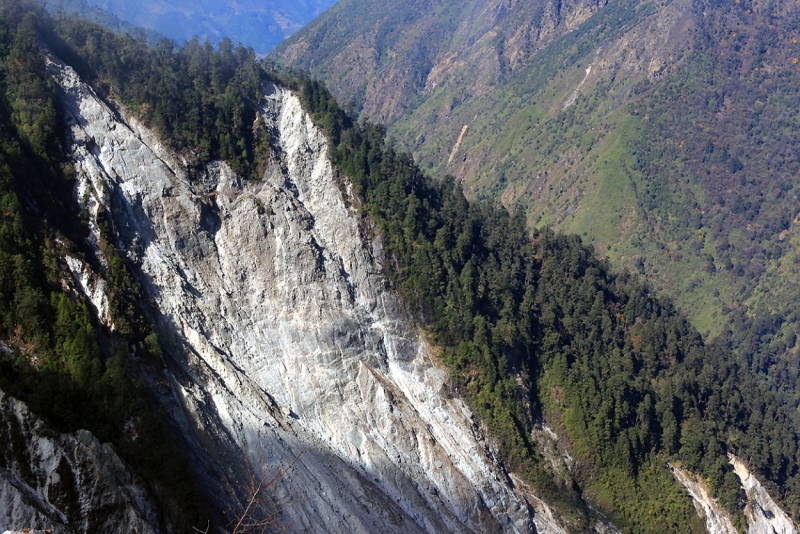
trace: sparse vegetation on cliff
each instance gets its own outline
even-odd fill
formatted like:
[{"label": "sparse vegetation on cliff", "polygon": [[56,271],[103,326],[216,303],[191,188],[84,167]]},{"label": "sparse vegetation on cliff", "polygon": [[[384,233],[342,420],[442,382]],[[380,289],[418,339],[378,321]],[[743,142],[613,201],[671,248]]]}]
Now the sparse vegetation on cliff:
[{"label": "sparse vegetation on cliff", "polygon": [[131,355],[137,345],[136,358],[158,364],[160,353],[159,342],[142,316],[135,298],[136,284],[112,246],[107,249],[108,266],[104,274],[108,282],[112,319],[117,327],[113,332],[98,324],[87,304],[63,289],[58,263],[61,252],[83,256],[87,231],[71,206],[73,170],[66,160],[62,142],[63,128],[55,86],[45,68],[45,56],[38,37],[52,29],[50,18],[40,7],[13,0],[0,0],[0,211],[0,337],[15,348],[12,354],[0,353],[0,389],[24,401],[33,412],[49,421],[57,431],[68,432],[86,428],[103,441],[112,443],[143,479],[163,508],[163,527],[180,530],[182,524],[199,523],[205,511],[197,484],[148,391],[138,383]]},{"label": "sparse vegetation on cliff", "polygon": [[[114,335],[98,326],[85,303],[70,298],[59,287],[56,246],[82,251],[80,217],[68,207],[70,171],[63,161],[57,100],[36,41],[37,32],[71,63],[150,122],[170,146],[195,157],[189,167],[221,157],[246,176],[257,177],[260,150],[268,150],[269,132],[260,131],[256,117],[261,80],[267,76],[298,89],[309,112],[328,134],[330,159],[348,175],[363,203],[363,214],[377,222],[392,261],[385,267],[411,310],[439,346],[459,391],[490,429],[507,467],[521,474],[564,513],[577,531],[590,525],[586,498],[627,532],[690,531],[699,527],[689,497],[677,486],[665,466],[668,459],[701,474],[741,527],[743,496],[725,454],[729,450],[750,461],[755,471],[771,482],[781,503],[796,517],[800,514],[800,462],[793,404],[759,378],[749,362],[720,345],[708,345],[671,303],[653,297],[637,276],[616,273],[577,237],[544,230],[530,234],[523,209],[511,213],[488,203],[468,202],[454,178],[435,180],[423,173],[409,154],[396,150],[382,125],[357,121],[340,107],[324,85],[299,73],[267,73],[249,50],[226,43],[218,52],[195,42],[178,51],[166,42],[153,49],[131,37],[117,36],[88,23],[62,19],[52,24],[41,11],[28,11],[12,0],[2,0],[2,98],[0,185],[4,212],[0,227],[0,307],[3,313],[3,335],[44,358],[38,367],[17,352],[15,361],[3,358],[0,384],[67,429],[91,424],[101,438],[116,442],[145,473],[158,471],[168,488],[177,481],[161,469],[172,466],[176,477],[186,472],[168,447],[139,458],[140,449],[125,449],[124,422],[152,411],[132,379],[126,360],[134,343],[157,360],[158,343],[137,308],[135,285],[121,257],[109,247],[107,277],[112,286],[112,310],[121,329]],[[548,421],[576,461],[571,471],[556,475],[541,456],[529,433],[540,418]],[[192,485],[174,504],[191,517],[199,508]],[[205,524],[195,516],[184,525]]]}]

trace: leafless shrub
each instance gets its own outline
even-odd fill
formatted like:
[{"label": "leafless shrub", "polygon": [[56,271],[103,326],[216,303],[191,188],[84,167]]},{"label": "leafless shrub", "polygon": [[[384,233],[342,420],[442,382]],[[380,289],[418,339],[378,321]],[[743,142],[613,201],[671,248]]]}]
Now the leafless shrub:
[{"label": "leafless shrub", "polygon": [[[287,467],[279,469],[270,475],[263,466],[266,465],[266,456],[263,443],[259,432],[260,464],[256,469],[251,465],[250,460],[246,458],[247,479],[238,492],[231,486],[230,491],[234,498],[235,502],[229,509],[229,516],[236,518],[232,522],[231,534],[260,534],[285,530],[289,527],[280,523],[276,520],[283,509],[282,502],[286,497],[276,495],[275,486],[280,479],[295,466],[302,454],[297,455]],[[246,496],[242,500],[241,495]]]}]

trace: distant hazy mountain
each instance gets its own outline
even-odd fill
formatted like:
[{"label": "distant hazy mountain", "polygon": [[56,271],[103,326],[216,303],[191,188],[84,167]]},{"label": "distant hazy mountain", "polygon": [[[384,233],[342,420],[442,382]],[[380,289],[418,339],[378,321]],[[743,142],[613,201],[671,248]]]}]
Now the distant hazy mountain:
[{"label": "distant hazy mountain", "polygon": [[207,0],[149,0],[140,2],[129,0],[90,0],[91,4],[95,5],[132,24],[158,32],[181,43],[197,35],[208,38],[214,43],[225,37],[252,47],[259,53],[267,53],[276,45],[334,4],[336,0],[243,0],[235,2],[230,0],[215,1]]},{"label": "distant hazy mountain", "polygon": [[61,0],[57,3],[49,3],[44,6],[52,13],[61,13],[70,15],[102,25],[118,33],[136,35],[141,32],[145,34],[149,42],[154,44],[165,37],[165,36],[151,29],[142,28],[124,20],[96,6],[91,4],[86,0]]}]

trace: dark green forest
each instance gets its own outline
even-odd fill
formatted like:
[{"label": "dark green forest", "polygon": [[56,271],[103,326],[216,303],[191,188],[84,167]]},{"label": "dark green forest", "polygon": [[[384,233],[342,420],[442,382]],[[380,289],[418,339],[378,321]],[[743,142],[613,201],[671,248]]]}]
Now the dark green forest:
[{"label": "dark green forest", "polygon": [[[103,244],[109,263],[104,275],[110,286],[110,306],[115,332],[99,326],[88,306],[61,288],[57,257],[66,252],[78,257],[90,257],[85,237],[89,232],[69,202],[72,197],[73,170],[67,161],[62,140],[63,127],[55,84],[46,72],[41,37],[53,28],[53,21],[39,8],[9,0],[1,1],[0,10],[0,337],[15,349],[13,355],[0,355],[0,389],[26,402],[31,410],[62,432],[88,429],[103,441],[113,443],[121,455],[141,475],[153,497],[161,504],[161,526],[190,533],[191,526],[205,523],[205,508],[199,487],[176,443],[165,429],[166,419],[137,377],[136,364],[158,365],[162,356],[159,342],[138,308],[136,283],[110,241]],[[0,466],[7,466],[14,458],[25,457],[25,450],[12,450],[16,441],[11,429],[1,429],[0,440],[9,445],[0,456]],[[70,507],[68,521],[78,523],[81,511]]]},{"label": "dark green forest", "polygon": [[163,39],[151,48],[144,39],[113,33],[101,27],[70,17],[57,18],[51,33],[49,43],[58,56],[72,66],[98,90],[117,99],[132,110],[171,143],[172,147],[188,157],[193,167],[199,168],[212,159],[225,159],[239,174],[255,177],[259,162],[263,163],[268,140],[253,135],[253,125],[261,92],[260,77],[263,73],[256,62],[254,50],[234,45],[225,38],[216,50],[209,42],[202,43],[196,38],[179,48],[173,41]]},{"label": "dark green forest", "polygon": [[[739,510],[745,499],[726,459],[727,451],[747,459],[796,518],[800,511],[797,432],[792,409],[732,352],[718,345],[708,345],[671,303],[650,297],[650,288],[628,273],[616,274],[576,237],[541,231],[529,236],[523,215],[481,203],[468,203],[453,179],[433,180],[417,169],[410,155],[394,151],[381,125],[357,124],[341,110],[321,83],[305,78],[296,83],[316,120],[329,133],[332,160],[350,177],[369,214],[380,226],[395,264],[390,274],[444,353],[444,357],[475,411],[489,424],[511,469],[525,473],[540,488],[568,501],[575,487],[585,490],[624,531],[685,531],[694,513],[687,501],[677,498],[662,467],[668,459],[704,476],[721,502],[744,524]],[[570,484],[554,482],[528,437],[532,421],[541,416],[565,432],[579,465]],[[668,523],[651,524],[650,517],[658,517]]]},{"label": "dark green forest", "polygon": [[[468,202],[455,179],[425,176],[409,154],[397,151],[382,125],[357,120],[338,105],[324,85],[299,72],[270,70],[257,62],[252,51],[225,41],[216,49],[195,39],[182,48],[167,40],[150,47],[143,39],[114,33],[89,23],[22,6],[17,0],[0,0],[0,193],[3,202],[0,223],[0,336],[16,347],[14,358],[0,358],[0,386],[63,429],[87,428],[118,446],[128,460],[143,473],[170,513],[164,520],[202,525],[202,504],[196,484],[184,484],[180,493],[169,490],[192,478],[169,438],[154,440],[165,445],[147,453],[125,439],[124,422],[136,416],[154,436],[164,424],[137,378],[137,368],[161,359],[161,348],[137,301],[137,284],[113,246],[110,227],[105,242],[115,333],[100,327],[86,304],[69,296],[59,287],[58,256],[65,251],[89,257],[81,216],[70,206],[72,175],[61,140],[62,125],[56,90],[44,67],[43,41],[106,97],[118,101],[156,130],[171,147],[187,156],[190,174],[212,159],[224,159],[248,179],[258,180],[269,153],[269,135],[256,121],[262,83],[269,81],[292,87],[328,138],[330,158],[352,181],[362,215],[375,220],[386,244],[388,274],[410,310],[440,349],[455,387],[490,430],[507,468],[520,474],[572,521],[575,530],[589,529],[593,512],[583,502],[586,498],[625,532],[704,531],[687,493],[674,482],[667,461],[702,475],[743,531],[745,497],[725,455],[730,451],[745,460],[794,519],[800,517],[800,459],[796,413],[786,396],[769,387],[747,360],[721,344],[707,344],[670,301],[656,298],[636,274],[617,273],[577,237],[527,229],[523,210],[512,213],[485,202]],[[571,472],[555,473],[529,436],[541,419],[554,428],[576,462]],[[41,363],[33,366],[30,355],[37,354]],[[131,362],[132,345],[140,348]]]},{"label": "dark green forest", "polygon": [[[643,209],[669,238],[685,245],[685,255],[697,255],[705,260],[694,277],[696,286],[711,275],[721,278],[735,298],[725,299],[720,311],[729,321],[721,337],[747,360],[752,370],[769,378],[775,388],[797,407],[800,393],[800,374],[796,354],[798,316],[795,303],[798,295],[791,271],[800,261],[787,237],[797,214],[797,180],[800,164],[797,111],[800,107],[798,44],[800,21],[796,18],[779,17],[753,9],[752,3],[732,4],[716,2],[705,18],[694,50],[685,63],[660,84],[641,83],[637,112],[651,118],[633,149],[637,169],[650,178],[639,197]],[[790,272],[777,272],[769,266],[786,261]],[[713,299],[715,295],[700,289],[701,298]],[[703,194],[689,192],[696,183]],[[658,245],[665,249],[666,239],[660,238]],[[670,112],[681,107],[682,113]]]}]

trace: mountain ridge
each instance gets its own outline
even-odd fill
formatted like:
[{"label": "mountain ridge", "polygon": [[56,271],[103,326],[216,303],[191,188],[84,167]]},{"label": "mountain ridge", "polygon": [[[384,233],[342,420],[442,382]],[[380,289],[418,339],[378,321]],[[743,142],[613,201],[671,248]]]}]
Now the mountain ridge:
[{"label": "mountain ridge", "polygon": [[[752,365],[796,404],[798,376],[792,364],[798,353],[798,325],[792,302],[798,295],[789,268],[798,256],[794,239],[800,204],[795,179],[800,168],[791,147],[797,145],[795,109],[800,37],[796,1],[775,6],[764,2],[611,2],[524,3],[485,1],[464,6],[439,2],[451,10],[446,17],[431,7],[426,25],[434,26],[438,17],[451,22],[444,34],[417,32],[416,22],[394,16],[400,5],[348,18],[340,5],[279,46],[271,57],[287,66],[305,68],[329,83],[338,99],[354,99],[362,114],[388,122],[389,135],[434,175],[454,174],[471,198],[501,202],[508,210],[524,210],[530,227],[577,233],[618,266],[645,275],[657,291],[675,300],[707,339],[718,338],[752,359]],[[355,35],[371,35],[392,21],[400,27],[382,47],[390,52],[378,55],[376,42],[354,39],[351,46],[342,46]],[[415,63],[417,46],[433,46],[445,42],[444,48]],[[477,5],[485,15],[483,27],[470,22]],[[365,3],[351,0],[347,12],[362,13]],[[384,60],[379,64],[355,61],[371,54]],[[463,44],[451,45],[456,34]]]},{"label": "mountain ridge", "polygon": [[[703,531],[691,499],[664,465],[670,458],[704,477],[737,526],[747,526],[741,507],[750,502],[725,452],[735,448],[791,512],[797,466],[790,412],[743,361],[703,340],[674,307],[650,296],[648,287],[626,273],[616,274],[576,237],[541,231],[530,238],[523,217],[484,203],[468,203],[454,180],[434,181],[392,145],[383,126],[359,121],[339,107],[324,85],[305,76],[265,71],[244,48],[158,48],[69,19],[17,12],[23,22],[4,33],[4,78],[2,135],[0,177],[4,215],[0,220],[0,281],[3,337],[16,349],[0,358],[0,380],[62,424],[97,426],[131,458],[148,404],[124,377],[146,384],[198,476],[214,524],[224,524],[232,491],[245,499],[253,465],[267,465],[285,491],[281,518],[297,528],[337,530],[608,530],[601,513],[625,530],[646,532],[658,527]],[[71,68],[45,54],[36,43],[36,32],[99,88],[95,91]],[[61,396],[48,377],[85,386]],[[107,426],[100,416],[109,408],[122,418]],[[183,125],[169,122],[176,111],[189,113]],[[40,169],[26,182],[23,161]],[[166,529],[188,530],[197,517]],[[17,3],[3,0],[4,16]],[[59,186],[75,194],[52,195]]]},{"label": "mountain ridge", "polygon": [[[370,271],[367,250],[351,250],[354,228],[324,156],[324,142],[299,109],[299,100],[280,89],[270,88],[262,112],[277,134],[275,141],[285,158],[283,165],[274,159],[264,183],[250,185],[234,175],[226,165],[211,164],[204,182],[190,187],[173,155],[161,149],[152,133],[132,123],[134,135],[125,135],[124,123],[111,128],[114,118],[63,65],[54,71],[68,96],[65,105],[72,119],[76,162],[84,197],[117,214],[114,225],[127,230],[119,236],[121,250],[140,251],[136,260],[144,288],[161,309],[158,330],[166,350],[177,357],[187,351],[170,373],[166,404],[173,406],[187,440],[196,461],[225,478],[224,469],[243,469],[242,456],[277,469],[296,456],[296,464],[276,482],[289,495],[287,519],[293,526],[357,532],[388,529],[395,520],[404,525],[398,530],[458,530],[461,522],[471,530],[498,530],[482,502],[502,501],[491,508],[500,517],[510,514],[503,529],[525,531],[525,510],[504,487],[486,477],[495,469],[479,452],[483,447],[474,443],[469,457],[451,447],[475,439],[457,405],[434,409],[425,428],[433,437],[429,445],[398,442],[379,431],[384,425],[397,431],[413,422],[420,400],[442,387],[440,373],[415,358],[417,341],[407,338],[398,319],[369,316],[394,307],[388,295],[376,294],[372,285],[382,286],[379,274]],[[318,295],[325,326],[310,315],[317,311],[310,292],[327,291],[314,265],[341,263],[347,278],[332,282],[331,295]],[[190,228],[204,227],[205,211],[199,196],[213,192],[219,223],[192,237]],[[245,243],[263,243],[264,233],[284,243],[261,252],[268,255],[253,264]],[[236,308],[242,321],[248,308],[263,312],[247,326],[231,324],[233,317],[220,321],[220,311]],[[159,210],[167,221],[173,209],[184,213],[171,246]],[[209,472],[204,478],[219,503],[231,498]],[[319,339],[319,362],[305,361],[309,339]],[[139,176],[136,151],[151,159],[147,178]],[[211,267],[195,272],[190,257],[199,253]],[[485,478],[477,495],[469,497],[470,476]],[[83,138],[93,138],[101,156],[93,158],[86,151]],[[385,464],[374,474],[382,480],[376,485],[366,477],[370,464]],[[355,405],[335,393],[340,387],[361,399]],[[330,515],[336,507],[348,510],[335,521],[315,509],[321,507]],[[418,479],[416,469],[440,471],[441,475]],[[432,485],[439,490],[415,495],[410,488]],[[360,334],[348,332],[359,323],[375,324]],[[347,419],[355,416],[361,421],[374,421],[374,431]],[[312,393],[307,386],[327,380],[333,383]],[[333,476],[351,479],[356,495]],[[256,349],[279,346],[283,357]],[[348,304],[357,307],[339,317],[337,308]],[[358,511],[363,500],[369,502],[370,514]],[[217,455],[231,458],[226,467],[213,458]],[[269,281],[289,276],[284,288]],[[112,175],[119,177],[117,186],[104,186]],[[422,375],[401,382],[396,374]],[[188,306],[196,310],[190,316],[177,311]],[[326,490],[315,496],[315,480]],[[280,311],[277,302],[296,304]],[[321,329],[316,334],[303,332],[310,326]],[[223,292],[213,289],[216,277]],[[285,238],[297,234],[296,245]],[[321,270],[336,273],[335,265]],[[234,274],[243,267],[249,275]],[[234,280],[248,281],[240,288]],[[411,385],[420,391],[403,391]],[[447,455],[437,450],[447,445]],[[409,471],[403,464],[419,467]]]}]

